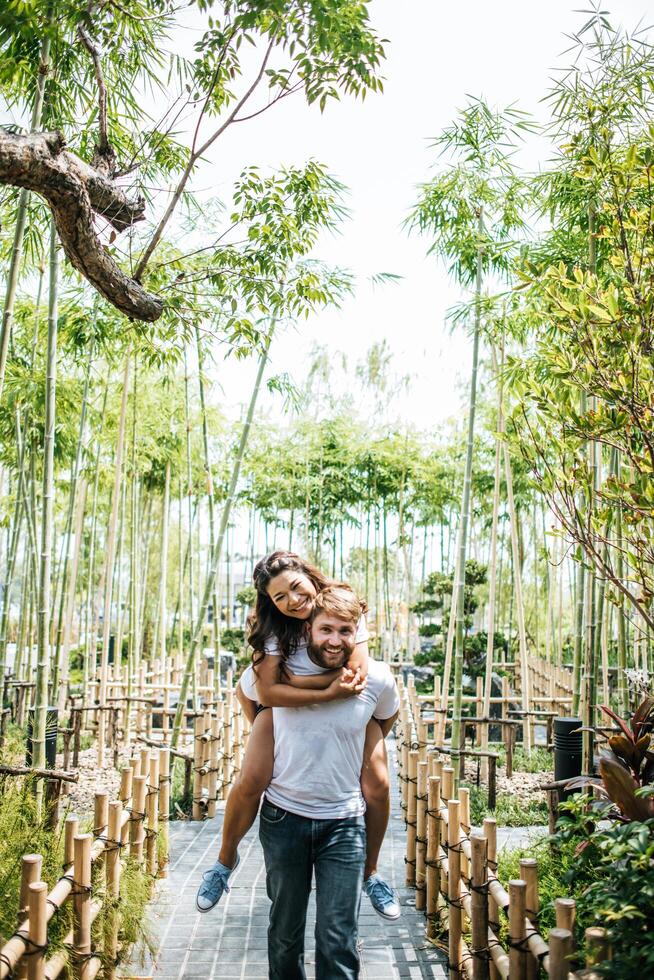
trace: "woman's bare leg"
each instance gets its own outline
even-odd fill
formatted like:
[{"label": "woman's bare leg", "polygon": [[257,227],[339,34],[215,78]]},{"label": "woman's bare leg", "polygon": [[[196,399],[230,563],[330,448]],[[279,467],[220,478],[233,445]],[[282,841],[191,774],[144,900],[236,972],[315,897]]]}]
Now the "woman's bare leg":
[{"label": "woman's bare leg", "polygon": [[274,744],[272,710],[264,710],[259,713],[254,721],[243,760],[240,774],[230,789],[226,802],[219,858],[219,862],[229,868],[233,867],[236,861],[238,845],[256,819],[261,796],[272,779],[274,752]]},{"label": "woman's bare leg", "polygon": [[367,725],[361,781],[362,792],[367,805],[365,817],[367,836],[367,852],[364,873],[364,880],[376,872],[380,852],[390,816],[390,786],[388,764],[385,741],[379,723],[372,718]]}]

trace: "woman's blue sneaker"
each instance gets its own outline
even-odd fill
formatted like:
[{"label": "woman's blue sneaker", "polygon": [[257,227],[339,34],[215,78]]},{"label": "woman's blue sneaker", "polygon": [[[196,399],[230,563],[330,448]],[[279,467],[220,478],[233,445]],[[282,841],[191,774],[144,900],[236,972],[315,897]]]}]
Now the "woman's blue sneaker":
[{"label": "woman's blue sneaker", "polygon": [[208,912],[218,903],[224,893],[230,891],[228,884],[229,877],[238,866],[240,859],[237,855],[236,863],[233,868],[229,868],[219,862],[215,863],[209,870],[203,873],[203,879],[196,896],[196,907],[201,912]]},{"label": "woman's blue sneaker", "polygon": [[374,909],[380,916],[386,920],[393,921],[398,919],[401,915],[401,909],[395,892],[383,878],[376,874],[372,874],[364,881],[363,886],[364,891],[369,898]]}]

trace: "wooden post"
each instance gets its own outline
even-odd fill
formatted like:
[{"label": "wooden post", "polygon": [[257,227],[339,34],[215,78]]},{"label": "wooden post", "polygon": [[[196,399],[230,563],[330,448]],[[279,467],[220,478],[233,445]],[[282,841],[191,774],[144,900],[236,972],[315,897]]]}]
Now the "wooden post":
[{"label": "wooden post", "polygon": [[[108,819],[108,793],[105,791],[97,791],[94,796],[94,811],[93,838],[106,834]],[[104,879],[105,867],[105,851],[97,859],[97,866],[99,870],[101,879]],[[98,883],[102,889],[102,880]]]},{"label": "wooden post", "polygon": [[30,946],[27,967],[27,974],[28,980],[45,980],[45,949],[47,942],[47,883],[38,881],[30,883],[28,887],[29,931]]},{"label": "wooden post", "polygon": [[443,767],[442,772],[442,796],[444,801],[449,801],[453,796],[453,782],[454,768],[448,765]]},{"label": "wooden post", "polygon": [[420,716],[417,721],[417,731],[418,741],[419,761],[424,763],[427,759],[428,742],[427,727],[426,723]]},{"label": "wooden post", "polygon": [[515,743],[516,729],[516,725],[503,726],[506,731],[506,736],[505,740],[506,748],[506,777],[511,778],[513,774],[513,762]]},{"label": "wooden post", "polygon": [[123,808],[121,801],[113,801],[109,803],[108,827],[106,853],[106,871],[107,895],[109,902],[108,916],[105,931],[105,959],[104,976],[105,980],[115,980],[115,968],[118,952],[119,920],[119,911],[117,906],[120,890],[120,875],[121,871],[120,850],[122,846],[121,828]]},{"label": "wooden post", "polygon": [[473,833],[470,838],[471,853],[471,950],[473,957],[473,980],[489,980],[488,917],[487,864],[487,842],[483,834]]},{"label": "wooden post", "polygon": [[586,967],[592,967],[602,963],[609,959],[610,949],[607,931],[604,927],[588,927],[584,933],[586,949]]},{"label": "wooden post", "polygon": [[86,980],[89,974],[89,962],[88,955],[91,951],[91,853],[92,835],[88,834],[75,836],[74,846],[73,899],[74,903],[73,930],[73,943],[72,952],[75,965],[74,972],[77,980]]},{"label": "wooden post", "polygon": [[548,818],[548,831],[550,835],[554,834],[556,829],[556,824],[558,820],[559,800],[559,795],[557,789],[547,790]]},{"label": "wooden post", "polygon": [[[21,870],[21,883],[17,926],[20,926],[30,913],[30,886],[40,881],[42,866],[42,855],[31,854],[23,856]],[[24,980],[27,976],[27,957],[21,957],[14,972],[16,980]]]},{"label": "wooden post", "polygon": [[492,755],[487,759],[488,779],[488,806],[489,810],[495,810],[497,803],[497,760],[496,756]]},{"label": "wooden post", "polygon": [[208,801],[207,814],[208,818],[213,818],[216,814],[218,763],[218,748],[220,735],[219,720],[217,717],[213,716],[211,720],[210,733],[209,760],[208,795]]},{"label": "wooden post", "polygon": [[439,902],[439,873],[437,864],[440,850],[440,831],[441,827],[440,812],[440,777],[430,776],[428,780],[428,793],[426,879],[427,937],[431,939],[435,937]]},{"label": "wooden post", "polygon": [[223,771],[222,775],[223,785],[223,793],[226,798],[231,782],[231,762],[233,750],[232,741],[232,691],[226,688],[223,715]]},{"label": "wooden post", "polygon": [[570,932],[572,937],[573,947],[574,945],[574,931],[576,915],[576,900],[569,898],[558,898],[554,901],[556,921],[556,927]]},{"label": "wooden post", "polygon": [[140,775],[133,778],[133,786],[131,812],[129,826],[130,856],[140,863],[143,858],[145,804],[147,787],[147,777]]},{"label": "wooden post", "polygon": [[73,815],[69,815],[66,819],[64,826],[64,867],[67,868],[74,863],[74,840],[78,833],[79,829],[79,822],[77,817]]},{"label": "wooden post", "polygon": [[557,926],[551,929],[549,933],[549,980],[568,980],[570,969],[569,959],[573,951],[573,943],[572,934],[569,930]]},{"label": "wooden post", "polygon": [[107,893],[110,898],[118,898],[119,894],[121,864],[120,863],[120,850],[122,843],[121,826],[122,822],[123,806],[121,801],[113,801],[108,804],[108,840],[106,850],[106,871]]},{"label": "wooden post", "polygon": [[[525,858],[519,861],[521,878],[526,882],[526,915],[531,924],[533,932],[537,932],[537,926],[539,910],[538,877],[538,864],[535,859]],[[537,980],[539,972],[539,965],[531,954],[527,952],[527,974],[528,980]]]},{"label": "wooden post", "polygon": [[159,781],[159,758],[157,754],[151,752],[149,760],[149,781],[147,789],[146,806],[147,821],[146,844],[146,866],[148,874],[152,877],[153,884],[158,871],[157,845],[158,825]]},{"label": "wooden post", "polygon": [[[127,766],[121,769],[121,777],[119,795],[119,799],[125,808],[130,801],[132,793],[133,779],[133,770],[131,766]],[[122,832],[122,842],[127,843],[129,839],[130,825],[129,820],[124,826]]]},{"label": "wooden post", "polygon": [[202,737],[204,729],[204,717],[201,715],[195,717],[194,721],[193,764],[194,773],[193,778],[193,787],[192,820],[201,820],[203,816],[202,776],[201,772],[203,764],[203,751],[204,747]]},{"label": "wooden post", "polygon": [[510,945],[509,956],[509,975],[512,980],[526,980],[527,976],[526,965],[527,957],[525,947],[526,930],[525,926],[526,910],[526,884],[523,880],[515,879],[508,882],[509,902],[509,941]]},{"label": "wooden post", "polygon": [[159,750],[159,814],[160,834],[162,841],[162,845],[160,849],[159,872],[160,877],[164,878],[168,876],[169,852],[169,816],[171,792],[170,751],[166,746]]},{"label": "wooden post", "polygon": [[407,810],[407,843],[406,866],[406,887],[415,887],[416,881],[416,828],[417,806],[417,769],[419,752],[412,750],[409,754]]},{"label": "wooden post", "polygon": [[427,791],[428,765],[427,761],[419,761],[417,768],[417,804],[416,827],[416,889],[415,906],[417,911],[424,911],[426,907],[426,882],[425,878],[427,837],[426,827],[427,817]]},{"label": "wooden post", "polygon": [[401,735],[401,740],[399,758],[401,777],[401,793],[402,797],[401,806],[406,818],[408,807],[409,784],[408,781],[408,755],[410,750],[411,740],[411,726],[409,721],[405,721],[400,727]]},{"label": "wooden post", "polygon": [[448,894],[449,970],[450,980],[457,980],[460,976],[462,918],[460,900],[460,804],[459,800],[449,799],[448,804]]},{"label": "wooden post", "polygon": [[[470,792],[468,788],[460,787],[459,791],[460,809],[460,819],[461,831],[460,840],[468,836],[470,832]],[[462,851],[461,856],[461,866],[462,874],[466,879],[470,877],[470,873],[469,862],[467,857]]]}]

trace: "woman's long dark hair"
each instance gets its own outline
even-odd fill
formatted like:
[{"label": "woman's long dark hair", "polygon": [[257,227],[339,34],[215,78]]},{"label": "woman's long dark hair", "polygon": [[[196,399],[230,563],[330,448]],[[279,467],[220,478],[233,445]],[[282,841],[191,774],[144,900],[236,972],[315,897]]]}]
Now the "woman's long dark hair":
[{"label": "woman's long dark hair", "polygon": [[265,642],[274,637],[277,641],[281,655],[280,666],[282,670],[287,659],[296,649],[306,627],[306,620],[288,617],[280,613],[268,594],[267,587],[273,578],[285,571],[295,571],[307,577],[318,593],[333,583],[320,570],[303,559],[297,554],[287,551],[275,551],[261,559],[254,568],[253,580],[257,593],[256,604],[248,624],[248,642],[253,649],[253,664],[255,668],[265,657]]}]

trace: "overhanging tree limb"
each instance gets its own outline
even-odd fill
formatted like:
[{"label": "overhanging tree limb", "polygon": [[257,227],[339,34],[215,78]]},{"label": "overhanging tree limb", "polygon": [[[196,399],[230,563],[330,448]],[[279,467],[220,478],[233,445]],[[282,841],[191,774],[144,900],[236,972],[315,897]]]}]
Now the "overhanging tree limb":
[{"label": "overhanging tree limb", "polygon": [[121,269],[100,241],[94,227],[94,216],[102,216],[117,230],[122,231],[144,218],[145,203],[142,197],[131,198],[105,176],[65,149],[65,140],[60,133],[15,134],[0,128],[0,182],[32,191],[45,198],[51,208],[58,233],[67,256],[75,268],[113,305],[130,318],[153,322],[161,316],[164,304],[160,298],[150,293]]}]

